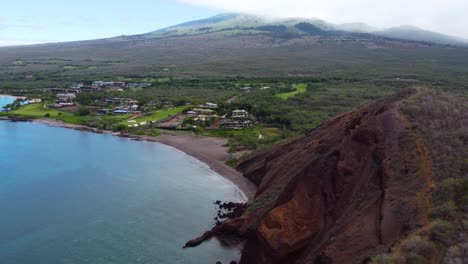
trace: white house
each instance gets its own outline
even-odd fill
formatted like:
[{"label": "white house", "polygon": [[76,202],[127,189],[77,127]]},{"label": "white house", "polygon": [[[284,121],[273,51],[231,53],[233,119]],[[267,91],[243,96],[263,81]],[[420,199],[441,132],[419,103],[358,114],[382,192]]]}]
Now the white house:
[{"label": "white house", "polygon": [[211,109],[217,109],[218,107],[218,105],[214,103],[208,102],[207,102],[204,104],[199,106],[199,107]]},{"label": "white house", "polygon": [[232,118],[247,118],[249,117],[249,113],[245,110],[241,109],[242,110],[236,110],[232,111]]},{"label": "white house", "polygon": [[61,100],[71,100],[76,98],[76,94],[74,93],[60,93],[55,96]]}]

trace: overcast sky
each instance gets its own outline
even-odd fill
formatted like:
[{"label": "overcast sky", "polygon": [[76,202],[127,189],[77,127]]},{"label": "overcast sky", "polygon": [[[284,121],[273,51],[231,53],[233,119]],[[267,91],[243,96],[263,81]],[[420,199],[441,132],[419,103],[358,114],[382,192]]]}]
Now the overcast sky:
[{"label": "overcast sky", "polygon": [[93,39],[124,35],[144,33],[191,20],[204,18],[224,12],[240,12],[275,17],[294,17],[317,18],[333,23],[362,22],[374,27],[390,27],[404,25],[411,25],[447,34],[468,38],[468,0],[287,0],[283,1],[273,0],[134,0],[130,1],[96,0],[67,1],[61,0],[6,0],[1,2],[0,13],[0,46],[9,45]]}]

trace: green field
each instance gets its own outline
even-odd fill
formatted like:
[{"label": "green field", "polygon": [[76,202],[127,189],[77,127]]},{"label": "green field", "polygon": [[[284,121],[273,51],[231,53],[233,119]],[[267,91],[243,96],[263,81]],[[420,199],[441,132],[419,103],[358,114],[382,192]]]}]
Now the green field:
[{"label": "green field", "polygon": [[54,109],[49,109],[43,104],[28,104],[30,105],[25,105],[15,110],[8,113],[8,115],[15,116],[19,116],[27,118],[36,119],[43,118],[45,117],[60,120],[67,123],[86,125],[89,125],[95,127],[99,127],[105,125],[111,125],[121,121],[126,120],[133,115],[127,114],[128,115],[111,116],[103,116],[97,115],[85,116],[81,116],[71,113]]},{"label": "green field", "polygon": [[9,114],[22,116],[30,118],[41,118],[48,114],[53,118],[58,117],[71,116],[71,114],[53,109],[47,109],[44,104],[30,104],[20,107],[19,109],[9,112],[11,113]]},{"label": "green field", "polygon": [[[181,113],[185,108],[186,110],[187,106],[179,106],[181,107],[177,107],[156,111],[151,113],[145,114],[137,118],[133,119],[136,123],[147,122],[154,122],[159,121],[170,116],[172,116]],[[126,122],[120,122],[123,124],[129,124],[131,123],[124,121]]]},{"label": "green field", "polygon": [[304,83],[300,84],[294,84],[293,87],[297,90],[295,91],[285,93],[281,93],[276,95],[277,96],[280,98],[285,100],[296,95],[300,93],[302,93],[306,92],[307,88],[307,84],[303,84]]}]

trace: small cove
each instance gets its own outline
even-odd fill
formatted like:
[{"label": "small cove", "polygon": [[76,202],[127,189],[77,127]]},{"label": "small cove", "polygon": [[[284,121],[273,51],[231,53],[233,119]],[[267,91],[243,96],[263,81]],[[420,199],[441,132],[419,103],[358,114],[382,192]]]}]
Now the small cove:
[{"label": "small cove", "polygon": [[17,123],[0,121],[0,207],[2,214],[0,221],[0,264],[33,263],[214,263],[219,260],[226,262],[239,259],[239,249],[224,247],[215,239],[191,249],[182,249],[183,244],[211,227],[216,211],[213,200],[243,201],[245,197],[236,186],[211,170],[207,165],[171,147],[156,143],[140,142],[112,136],[82,132],[34,123]]}]

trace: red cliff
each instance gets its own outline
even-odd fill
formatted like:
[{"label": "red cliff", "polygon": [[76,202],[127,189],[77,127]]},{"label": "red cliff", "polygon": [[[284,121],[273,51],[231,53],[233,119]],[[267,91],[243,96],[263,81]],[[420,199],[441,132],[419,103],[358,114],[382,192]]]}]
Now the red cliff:
[{"label": "red cliff", "polygon": [[387,250],[407,233],[424,225],[431,205],[431,170],[430,160],[422,141],[399,111],[398,102],[412,93],[408,91],[346,113],[326,123],[305,135],[253,156],[239,165],[238,169],[259,187],[255,198],[242,217],[228,221],[215,231],[233,233],[247,237],[247,241],[240,263],[365,263],[369,258]]}]

